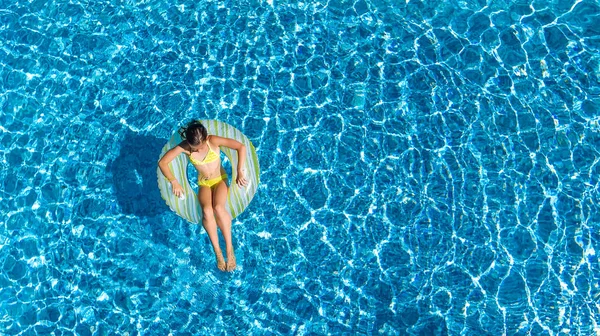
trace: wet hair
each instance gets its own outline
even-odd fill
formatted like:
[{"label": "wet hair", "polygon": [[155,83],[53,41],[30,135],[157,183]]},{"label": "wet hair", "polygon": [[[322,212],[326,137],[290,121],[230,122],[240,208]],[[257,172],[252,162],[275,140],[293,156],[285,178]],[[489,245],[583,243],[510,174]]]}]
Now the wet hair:
[{"label": "wet hair", "polygon": [[190,122],[185,126],[180,128],[179,133],[181,135],[182,139],[187,141],[190,145],[195,146],[200,144],[206,140],[208,136],[207,129],[198,121],[194,120]]}]

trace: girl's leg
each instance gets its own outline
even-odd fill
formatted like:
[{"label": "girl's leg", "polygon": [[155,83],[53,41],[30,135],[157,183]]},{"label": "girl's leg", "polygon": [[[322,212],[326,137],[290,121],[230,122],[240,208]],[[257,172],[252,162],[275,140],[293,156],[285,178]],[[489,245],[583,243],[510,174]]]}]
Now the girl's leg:
[{"label": "girl's leg", "polygon": [[214,213],[212,203],[212,190],[208,187],[203,186],[199,187],[198,198],[202,208],[203,214],[203,221],[202,219],[203,226],[208,235],[215,253],[217,261],[217,267],[222,271],[226,271],[226,264],[221,250],[219,245],[218,238],[217,227]]},{"label": "girl's leg", "polygon": [[224,180],[214,186],[213,197],[213,207],[216,217],[218,225],[223,235],[226,244],[227,262],[227,271],[232,271],[236,266],[235,254],[233,249],[231,228],[232,218],[225,208],[228,190],[228,187]]}]

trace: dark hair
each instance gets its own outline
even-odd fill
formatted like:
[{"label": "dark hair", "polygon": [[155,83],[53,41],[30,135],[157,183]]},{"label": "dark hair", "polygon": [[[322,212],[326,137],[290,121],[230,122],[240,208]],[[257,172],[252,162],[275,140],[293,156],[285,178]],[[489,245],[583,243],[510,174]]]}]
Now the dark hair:
[{"label": "dark hair", "polygon": [[190,145],[195,146],[200,144],[206,140],[208,136],[207,129],[198,121],[194,120],[190,122],[185,126],[180,128],[179,133],[181,135],[182,139],[187,141]]}]

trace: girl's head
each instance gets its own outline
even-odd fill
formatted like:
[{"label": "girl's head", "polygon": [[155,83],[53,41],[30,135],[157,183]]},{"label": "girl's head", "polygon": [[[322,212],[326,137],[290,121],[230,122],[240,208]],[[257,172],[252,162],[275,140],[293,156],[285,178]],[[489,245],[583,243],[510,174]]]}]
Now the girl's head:
[{"label": "girl's head", "polygon": [[179,131],[180,136],[181,134],[182,139],[187,141],[191,146],[198,146],[202,144],[207,140],[208,134],[206,128],[198,121],[191,121],[188,125],[183,127]]}]

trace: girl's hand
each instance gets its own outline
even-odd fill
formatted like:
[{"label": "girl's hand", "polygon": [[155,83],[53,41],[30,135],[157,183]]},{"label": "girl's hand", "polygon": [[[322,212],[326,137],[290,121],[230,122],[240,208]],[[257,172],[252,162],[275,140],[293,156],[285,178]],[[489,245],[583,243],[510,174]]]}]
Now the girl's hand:
[{"label": "girl's hand", "polygon": [[172,184],[172,190],[174,195],[179,198],[183,195],[184,191],[182,187],[177,180],[175,180],[171,182]]},{"label": "girl's hand", "polygon": [[236,182],[239,186],[246,186],[248,183],[245,172],[246,172],[245,169],[242,169],[237,171],[237,175]]}]

